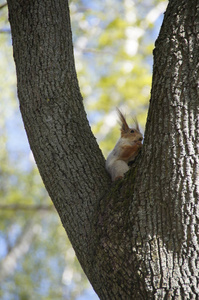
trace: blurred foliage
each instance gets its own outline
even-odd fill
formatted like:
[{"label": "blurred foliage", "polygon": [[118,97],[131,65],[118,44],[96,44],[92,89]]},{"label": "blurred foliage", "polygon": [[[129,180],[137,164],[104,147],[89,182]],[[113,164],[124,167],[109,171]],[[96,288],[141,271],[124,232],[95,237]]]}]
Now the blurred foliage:
[{"label": "blurred foliage", "polygon": [[70,6],[74,41],[76,64],[80,86],[84,98],[89,120],[105,157],[112,148],[114,144],[119,137],[119,129],[117,123],[117,116],[115,110],[116,106],[121,108],[128,115],[136,115],[143,131],[145,125],[150,93],[152,66],[152,51],[155,39],[158,34],[167,2],[154,0],[147,1],[131,0],[118,1],[112,0],[107,0],[102,2],[97,0],[93,2],[76,0],[71,2]]},{"label": "blurred foliage", "polygon": [[[86,278],[81,269],[56,213],[43,186],[27,141],[18,107],[15,70],[12,54],[12,45],[7,14],[7,6],[1,7],[4,1],[0,0],[0,74],[1,78],[0,97],[1,102],[0,111],[0,243],[0,299],[4,300],[67,299],[89,299],[87,292],[89,286]],[[103,1],[73,0],[70,5],[76,65],[79,81],[90,123],[102,150],[106,156],[113,146],[119,136],[119,129],[115,107],[120,107],[131,122],[130,115],[137,115],[143,131],[145,123],[150,94],[152,62],[152,52],[154,41],[157,36],[161,23],[163,13],[167,2],[158,0],[107,0]],[[98,299],[93,293],[92,299]]]}]

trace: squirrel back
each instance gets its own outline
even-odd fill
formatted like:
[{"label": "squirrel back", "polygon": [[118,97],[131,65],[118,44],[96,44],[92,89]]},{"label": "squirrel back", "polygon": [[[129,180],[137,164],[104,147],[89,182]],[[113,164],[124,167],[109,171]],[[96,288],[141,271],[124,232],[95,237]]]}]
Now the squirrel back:
[{"label": "squirrel back", "polygon": [[117,109],[117,110],[119,117],[121,128],[121,136],[114,148],[110,153],[107,158],[106,163],[106,168],[109,174],[111,175],[112,181],[114,181],[118,179],[123,177],[124,175],[129,169],[128,163],[134,160],[138,154],[142,146],[142,143],[143,137],[140,131],[139,126],[137,120],[135,120],[135,128],[130,128],[128,125],[124,116],[118,108]]}]

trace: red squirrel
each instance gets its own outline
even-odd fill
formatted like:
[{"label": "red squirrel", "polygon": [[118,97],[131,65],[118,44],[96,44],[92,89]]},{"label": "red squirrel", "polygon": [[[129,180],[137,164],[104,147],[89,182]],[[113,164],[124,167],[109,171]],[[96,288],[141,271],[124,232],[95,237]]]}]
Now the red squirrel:
[{"label": "red squirrel", "polygon": [[111,176],[113,182],[121,178],[123,178],[124,175],[129,169],[130,168],[128,164],[131,161],[135,159],[135,158],[138,154],[142,146],[142,143],[143,137],[140,131],[139,126],[137,120],[135,120],[135,122],[136,128],[129,128],[129,127],[124,116],[118,108],[117,109],[117,110],[119,117],[121,128],[120,127],[121,132],[121,136],[114,148],[110,153],[107,158],[106,163],[106,169]]}]

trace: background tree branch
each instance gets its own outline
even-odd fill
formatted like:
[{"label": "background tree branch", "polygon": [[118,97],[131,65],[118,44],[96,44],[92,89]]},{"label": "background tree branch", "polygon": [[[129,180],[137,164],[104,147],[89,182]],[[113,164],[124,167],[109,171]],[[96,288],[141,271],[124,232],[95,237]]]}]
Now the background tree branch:
[{"label": "background tree branch", "polygon": [[0,210],[11,210],[16,211],[20,210],[27,211],[43,211],[54,210],[54,207],[51,205],[30,205],[14,204],[8,204],[2,205],[4,204],[0,205]]},{"label": "background tree branch", "polygon": [[7,6],[7,3],[5,3],[3,4],[0,5],[0,10]]},{"label": "background tree branch", "polygon": [[17,265],[18,260],[25,255],[28,251],[30,247],[32,241],[34,237],[40,229],[40,227],[37,223],[36,225],[35,222],[34,216],[24,227],[14,246],[12,246],[6,256],[2,260],[0,263],[0,279],[2,283],[9,275],[10,275],[14,272]]}]

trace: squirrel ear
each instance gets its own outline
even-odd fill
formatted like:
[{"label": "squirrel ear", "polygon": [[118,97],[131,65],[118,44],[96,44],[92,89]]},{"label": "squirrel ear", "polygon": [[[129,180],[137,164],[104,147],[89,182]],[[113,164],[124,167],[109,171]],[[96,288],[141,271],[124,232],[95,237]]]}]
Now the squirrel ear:
[{"label": "squirrel ear", "polygon": [[138,122],[136,117],[134,117],[133,120],[135,124],[136,128],[136,130],[140,132],[140,130]]},{"label": "squirrel ear", "polygon": [[121,128],[121,133],[124,133],[128,131],[129,129],[129,127],[124,116],[118,108],[116,108],[117,112],[119,116]]}]

